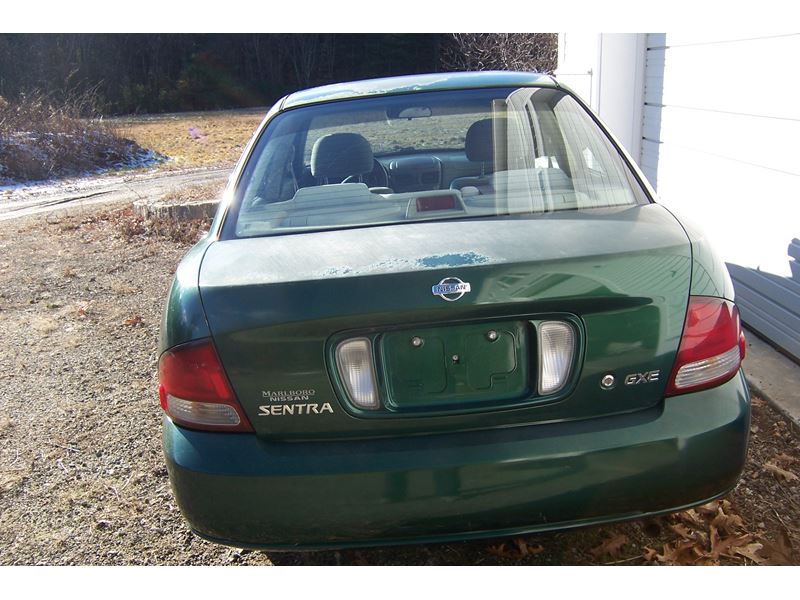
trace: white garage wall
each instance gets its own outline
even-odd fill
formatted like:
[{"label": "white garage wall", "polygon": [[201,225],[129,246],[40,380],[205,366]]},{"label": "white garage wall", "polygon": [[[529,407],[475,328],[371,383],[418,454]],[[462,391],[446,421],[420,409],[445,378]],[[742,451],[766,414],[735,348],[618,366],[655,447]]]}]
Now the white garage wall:
[{"label": "white garage wall", "polygon": [[656,188],[662,202],[701,225],[727,261],[783,276],[790,276],[787,247],[792,238],[800,236],[800,104],[797,100],[800,89],[800,79],[792,74],[792,63],[800,54],[800,35],[750,36],[648,34],[641,155],[641,166]]}]

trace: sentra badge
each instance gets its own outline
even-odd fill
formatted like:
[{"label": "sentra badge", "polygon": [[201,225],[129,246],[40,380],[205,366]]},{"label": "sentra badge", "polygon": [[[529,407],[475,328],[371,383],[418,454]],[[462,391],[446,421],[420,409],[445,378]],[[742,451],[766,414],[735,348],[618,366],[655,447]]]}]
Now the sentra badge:
[{"label": "sentra badge", "polygon": [[443,279],[436,285],[432,286],[432,293],[449,302],[455,301],[461,299],[467,293],[471,291],[471,286],[469,282],[464,282],[458,278],[454,277],[448,277]]},{"label": "sentra badge", "polygon": [[258,416],[286,416],[320,414],[333,414],[333,406],[328,402],[315,402],[316,390],[308,389],[274,390],[262,390],[262,397],[269,400],[272,404],[260,405]]}]

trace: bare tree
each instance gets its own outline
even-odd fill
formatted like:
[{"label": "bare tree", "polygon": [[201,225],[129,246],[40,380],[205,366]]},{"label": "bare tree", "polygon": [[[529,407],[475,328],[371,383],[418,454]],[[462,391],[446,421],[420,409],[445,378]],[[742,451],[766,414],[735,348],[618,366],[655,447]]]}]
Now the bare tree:
[{"label": "bare tree", "polygon": [[553,33],[453,33],[446,34],[442,44],[441,55],[441,65],[444,71],[461,71],[506,70],[531,71],[546,73],[552,73],[557,66],[557,34]]},{"label": "bare tree", "polygon": [[263,34],[63,33],[58,34],[0,33],[0,94],[12,103],[24,92],[42,91],[56,105],[71,99],[71,94],[95,89],[99,109],[108,114],[223,108],[267,104],[293,90],[337,81],[436,71],[439,67],[438,45],[444,34],[360,33]]},{"label": "bare tree", "polygon": [[283,43],[282,49],[292,68],[294,76],[300,87],[309,87],[317,78],[319,72],[326,73],[330,71],[333,53],[333,36],[329,34],[314,34],[282,34],[281,39]]}]

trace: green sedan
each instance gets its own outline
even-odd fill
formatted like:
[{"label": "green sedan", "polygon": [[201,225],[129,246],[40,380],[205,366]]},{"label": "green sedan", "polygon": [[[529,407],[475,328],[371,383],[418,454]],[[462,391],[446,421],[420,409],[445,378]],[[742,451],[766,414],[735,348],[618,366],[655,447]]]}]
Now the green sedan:
[{"label": "green sedan", "polygon": [[654,202],[653,193],[632,160],[577,97],[550,77],[529,73],[491,72],[420,75],[330,85],[287,95],[268,112],[233,173],[209,233],[180,263],[168,298],[161,331],[159,371],[165,458],[175,498],[192,531],[207,539],[244,548],[310,549],[496,537],[595,524],[680,510],[723,495],[735,485],[745,463],[750,417],[749,394],[740,368],[745,346],[729,274],[700,231]]}]

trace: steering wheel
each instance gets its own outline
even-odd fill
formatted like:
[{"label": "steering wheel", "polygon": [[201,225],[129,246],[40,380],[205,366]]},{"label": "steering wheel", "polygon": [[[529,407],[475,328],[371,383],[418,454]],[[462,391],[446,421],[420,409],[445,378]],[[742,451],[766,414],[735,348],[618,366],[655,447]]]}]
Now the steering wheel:
[{"label": "steering wheel", "polygon": [[[373,158],[373,167],[372,171],[366,174],[362,174],[361,179],[369,187],[389,187],[389,177],[388,172],[379,160]],[[357,183],[360,175],[354,174],[345,178],[341,183]]]}]

